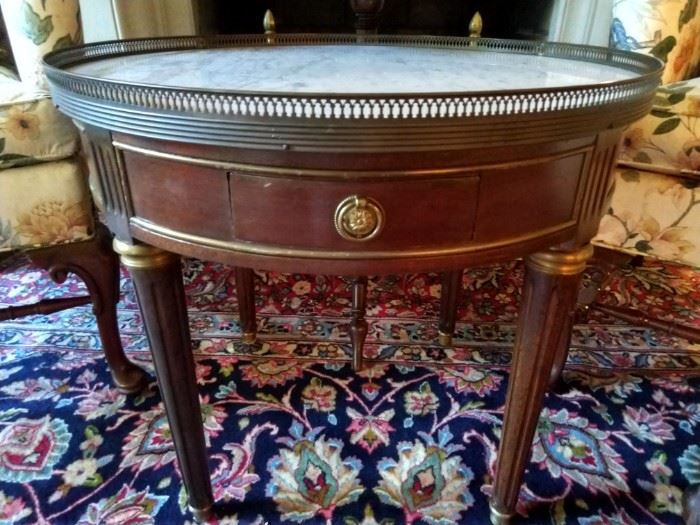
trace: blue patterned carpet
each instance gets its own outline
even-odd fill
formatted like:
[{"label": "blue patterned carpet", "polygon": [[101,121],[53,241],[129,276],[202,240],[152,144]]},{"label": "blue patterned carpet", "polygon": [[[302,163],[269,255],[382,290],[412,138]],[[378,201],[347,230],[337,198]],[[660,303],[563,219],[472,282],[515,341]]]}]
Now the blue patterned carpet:
[{"label": "blue patterned carpet", "polygon": [[[416,524],[488,524],[488,503],[499,436],[522,272],[518,263],[466,272],[454,348],[436,346],[439,279],[433,274],[370,280],[368,356],[377,360],[359,375],[351,372],[345,320],[351,300],[346,280],[335,277],[259,273],[256,285],[261,340],[254,345],[241,345],[231,269],[188,260],[185,272],[204,423],[209,443],[211,472],[221,525],[277,523],[365,525]],[[188,524],[179,474],[155,382],[141,397],[125,397],[112,387],[100,351],[94,319],[87,307],[0,324],[0,524]],[[681,524],[681,493],[689,483],[700,483],[700,373],[696,371],[700,347],[659,333],[593,316],[589,324],[576,327],[564,388],[547,395],[520,501],[521,523],[601,525],[644,524]],[[623,303],[688,324],[700,325],[700,273],[681,267],[649,263],[637,271],[619,273],[602,296],[610,304]],[[79,292],[82,286],[74,279],[58,289],[45,276],[20,262],[0,274],[0,301],[9,304]],[[152,372],[141,322],[130,282],[124,274],[120,319],[124,345],[134,360]]]}]

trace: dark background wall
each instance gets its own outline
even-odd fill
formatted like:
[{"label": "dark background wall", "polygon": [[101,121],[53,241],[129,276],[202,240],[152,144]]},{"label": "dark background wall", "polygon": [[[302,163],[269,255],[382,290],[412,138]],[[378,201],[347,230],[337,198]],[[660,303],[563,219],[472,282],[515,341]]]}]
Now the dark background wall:
[{"label": "dark background wall", "polygon": [[[480,11],[484,21],[483,37],[502,38],[546,39],[553,0],[386,0],[379,28],[380,33],[455,35],[467,35],[469,21],[476,11]],[[354,31],[355,18],[349,0],[202,0],[200,18],[203,33],[257,33],[262,31],[262,18],[267,9],[274,11],[278,32],[331,32],[346,33]]]}]

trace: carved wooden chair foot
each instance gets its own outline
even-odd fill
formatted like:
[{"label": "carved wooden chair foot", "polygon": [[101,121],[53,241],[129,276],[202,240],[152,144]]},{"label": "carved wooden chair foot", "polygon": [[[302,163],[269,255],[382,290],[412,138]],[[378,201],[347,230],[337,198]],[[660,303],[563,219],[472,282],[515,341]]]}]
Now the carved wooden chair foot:
[{"label": "carved wooden chair foot", "polygon": [[[48,92],[41,64],[42,56],[62,44],[80,43],[82,37],[78,0],[47,2],[43,0],[7,1],[2,0],[2,14],[22,81],[14,72],[0,65],[0,121],[8,123],[0,128],[0,254],[26,253],[33,262],[49,271],[55,281],[62,282],[70,272],[77,274],[87,285],[89,297],[47,300],[35,305],[7,308],[0,311],[0,320],[31,314],[45,314],[80,305],[92,303],[104,349],[115,382],[120,389],[127,392],[137,391],[146,383],[146,374],[128,360],[124,354],[119,337],[115,306],[119,298],[119,261],[111,251],[109,236],[105,229],[95,226],[93,203],[90,196],[85,167],[78,152],[80,143],[78,131],[69,118],[58,112]],[[26,12],[53,22],[38,41],[27,28]]]},{"label": "carved wooden chair foot", "polygon": [[[601,304],[596,299],[615,269],[625,266],[639,266],[643,259],[639,256],[634,256],[602,248],[596,246],[593,258],[589,263],[585,278],[579,290],[576,310],[572,313],[569,322],[573,324],[585,324],[591,311],[596,311],[632,324],[646,326],[687,340],[692,343],[700,343],[700,329],[649,316],[633,308]],[[458,298],[461,291],[462,270],[444,272],[442,276],[442,288],[439,333],[440,344],[448,346],[452,344],[452,337],[456,324],[456,313]],[[550,377],[550,388],[557,390],[562,387],[561,375],[568,356],[570,341],[568,337],[558,347]],[[562,334],[569,334],[571,331],[562,326]]]},{"label": "carved wooden chair foot", "polygon": [[117,256],[111,249],[111,236],[105,228],[100,226],[92,239],[68,244],[56,245],[27,252],[30,262],[47,271],[56,283],[63,283],[71,272],[83,280],[88,290],[89,296],[45,300],[33,305],[0,309],[0,321],[32,314],[47,314],[84,304],[92,303],[105,355],[114,383],[122,392],[129,393],[139,392],[147,383],[147,374],[126,357],[120,340],[116,309],[119,298],[119,261]]}]

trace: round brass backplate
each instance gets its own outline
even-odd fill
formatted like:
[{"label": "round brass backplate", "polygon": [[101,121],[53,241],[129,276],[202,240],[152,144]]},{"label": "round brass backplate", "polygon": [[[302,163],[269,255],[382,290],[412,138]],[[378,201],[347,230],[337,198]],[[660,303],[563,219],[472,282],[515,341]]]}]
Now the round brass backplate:
[{"label": "round brass backplate", "polygon": [[384,212],[380,205],[374,200],[356,195],[351,195],[339,203],[335,212],[334,221],[336,229],[343,238],[354,241],[364,241],[369,240],[377,236],[384,226]]}]

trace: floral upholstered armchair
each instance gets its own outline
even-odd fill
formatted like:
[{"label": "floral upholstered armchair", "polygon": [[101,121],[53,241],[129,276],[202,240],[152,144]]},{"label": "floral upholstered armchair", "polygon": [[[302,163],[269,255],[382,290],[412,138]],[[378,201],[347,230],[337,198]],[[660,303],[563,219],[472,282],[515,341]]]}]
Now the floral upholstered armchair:
[{"label": "floral upholstered armchair", "polygon": [[611,44],[618,48],[652,54],[666,62],[662,86],[658,91],[653,110],[644,118],[627,129],[621,149],[620,159],[615,175],[615,187],[609,211],[603,218],[594,243],[603,247],[675,261],[694,266],[700,266],[700,4],[695,0],[615,0]]},{"label": "floral upholstered armchair", "polygon": [[[596,303],[596,297],[610,270],[622,261],[629,262],[633,256],[651,256],[700,268],[700,2],[696,0],[614,0],[611,45],[626,50],[651,53],[666,62],[662,86],[658,89],[654,106],[648,115],[628,128],[620,148],[620,155],[614,175],[615,185],[607,215],[602,218],[597,236],[592,241],[597,247],[590,273],[593,277],[586,280],[579,296],[579,321],[592,308],[622,319],[668,330],[691,341],[700,341],[700,329],[650,317],[629,308]],[[462,279],[459,272],[443,273],[443,298],[440,323],[441,342],[451,342],[455,319],[454,301]],[[552,374],[552,382],[557,383],[567,357],[568,345],[557,356]]]},{"label": "floral upholstered armchair", "polygon": [[0,256],[22,251],[37,265],[49,270],[55,280],[62,281],[70,271],[78,275],[86,282],[90,297],[41,301],[38,305],[7,307],[0,309],[0,321],[31,313],[47,313],[83,303],[92,302],[104,348],[116,384],[126,392],[141,388],[145,376],[142,371],[127,360],[122,349],[117,326],[116,305],[119,298],[119,265],[106,230],[95,221],[88,185],[79,153],[79,133],[71,121],[56,110],[49,96],[41,66],[42,55],[52,50],[78,43],[82,40],[78,0],[1,0],[0,5],[20,78],[8,67],[0,66]]}]

